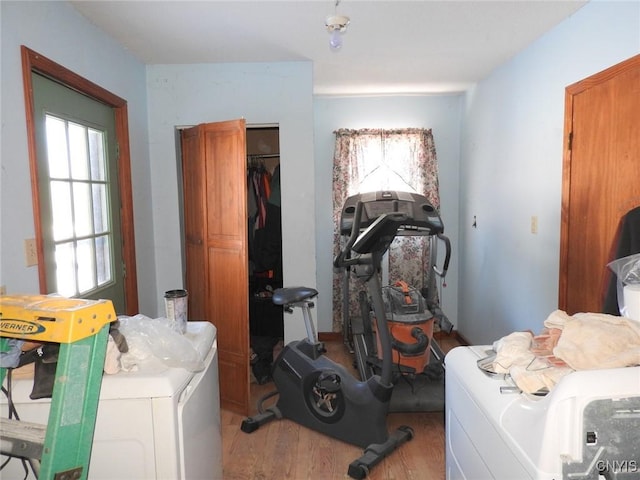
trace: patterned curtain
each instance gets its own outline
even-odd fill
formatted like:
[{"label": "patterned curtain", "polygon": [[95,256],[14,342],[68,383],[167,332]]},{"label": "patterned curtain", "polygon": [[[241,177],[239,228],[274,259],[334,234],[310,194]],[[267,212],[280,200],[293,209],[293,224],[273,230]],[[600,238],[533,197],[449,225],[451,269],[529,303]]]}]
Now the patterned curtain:
[{"label": "patterned curtain", "polygon": [[[346,199],[354,194],[383,190],[407,191],[422,194],[439,210],[440,205],[436,151],[431,130],[412,128],[395,130],[365,129],[359,130],[341,129],[334,132],[336,137],[333,172],[333,200],[334,256],[339,253],[341,244],[346,241],[338,229],[342,208]],[[429,245],[426,237],[408,236],[396,238],[389,249],[389,283],[402,280],[419,289],[425,286],[425,275],[429,260]],[[333,285],[333,331],[340,332],[342,328],[343,270],[334,272]],[[350,281],[349,308],[351,316],[359,315],[358,292],[363,289],[359,281]]]}]

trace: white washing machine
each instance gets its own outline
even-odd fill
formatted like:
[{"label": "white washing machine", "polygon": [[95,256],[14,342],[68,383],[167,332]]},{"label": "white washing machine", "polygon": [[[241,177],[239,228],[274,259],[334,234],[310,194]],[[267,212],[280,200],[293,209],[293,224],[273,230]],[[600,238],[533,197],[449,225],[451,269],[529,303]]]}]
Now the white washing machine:
[{"label": "white washing machine", "polygon": [[566,375],[545,397],[521,393],[505,376],[489,376],[478,367],[478,361],[487,357],[490,346],[453,348],[445,357],[446,371],[446,480],[640,480],[640,367],[579,371]]},{"label": "white washing machine", "polygon": [[[209,480],[222,479],[222,450],[216,329],[210,322],[189,322],[185,336],[192,342],[205,364],[204,370],[194,373],[181,368],[157,367],[149,371],[123,372],[103,376],[88,478],[94,480]],[[12,389],[14,402],[21,420],[46,424],[50,405],[50,399],[30,400],[32,379],[14,379]],[[0,479],[7,480],[21,479],[25,476],[21,460],[14,457],[0,473]],[[2,415],[7,416],[6,397],[2,394]],[[29,479],[36,478],[30,473]]]}]

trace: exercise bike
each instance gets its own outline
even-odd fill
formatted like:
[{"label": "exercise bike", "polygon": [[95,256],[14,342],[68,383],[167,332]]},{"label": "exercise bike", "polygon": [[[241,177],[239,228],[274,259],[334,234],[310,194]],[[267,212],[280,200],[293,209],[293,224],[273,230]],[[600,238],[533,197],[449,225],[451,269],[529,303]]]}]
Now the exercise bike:
[{"label": "exercise bike", "polygon": [[[258,406],[259,414],[244,420],[240,429],[248,434],[274,419],[285,418],[342,441],[364,448],[364,454],[349,465],[348,474],[351,478],[364,479],[372,468],[400,446],[413,438],[413,430],[408,426],[401,426],[390,434],[386,422],[393,386],[392,379],[391,340],[388,333],[379,276],[382,257],[401,226],[407,223],[407,215],[400,212],[392,212],[380,216],[352,242],[349,252],[356,252],[353,256],[342,253],[334,260],[335,266],[358,268],[365,280],[376,315],[382,354],[381,372],[360,382],[345,368],[326,357],[323,343],[318,341],[311,317],[312,300],[319,292],[309,287],[294,287],[278,289],[273,293],[273,302],[284,307],[286,312],[295,307],[302,308],[308,338],[288,343],[273,364],[272,375],[277,390],[261,399]],[[262,404],[273,395],[279,395],[276,404],[265,409]],[[358,222],[363,210],[360,202],[354,210]]]}]

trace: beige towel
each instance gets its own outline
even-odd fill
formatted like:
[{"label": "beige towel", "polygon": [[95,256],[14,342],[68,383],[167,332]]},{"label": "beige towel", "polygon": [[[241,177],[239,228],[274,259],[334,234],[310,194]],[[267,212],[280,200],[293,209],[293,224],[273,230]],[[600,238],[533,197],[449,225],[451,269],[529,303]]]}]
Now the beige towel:
[{"label": "beige towel", "polygon": [[[546,328],[541,335],[535,337],[529,332],[515,332],[500,339],[492,344],[496,355],[494,362],[494,370],[498,373],[508,373],[521,390],[528,393],[550,390],[559,382],[561,378],[575,370],[615,368],[640,365],[640,323],[621,317],[595,313],[579,313],[572,316],[561,310],[556,310],[550,314],[544,323]],[[553,347],[553,355],[548,351]]]},{"label": "beige towel", "polygon": [[528,365],[534,359],[534,355],[530,350],[531,344],[533,337],[532,333],[528,332],[514,332],[493,343],[493,349],[496,353],[494,364],[494,371],[497,373],[508,373],[513,365]]},{"label": "beige towel", "polygon": [[574,371],[570,368],[565,366],[562,367],[551,364],[544,358],[537,357],[528,366],[518,365],[514,365],[510,370],[510,374],[513,380],[522,391],[528,393],[538,393],[551,391],[561,378]]},{"label": "beige towel", "polygon": [[545,327],[563,329],[567,322],[571,321],[573,318],[564,311],[560,310],[556,310],[550,314],[544,322]]},{"label": "beige towel", "polygon": [[562,333],[553,352],[555,356],[563,360],[575,370],[615,368],[640,365],[640,325],[623,317],[597,313],[578,313],[570,317],[563,311],[552,312],[544,326],[562,328]]},{"label": "beige towel", "polygon": [[492,368],[498,373],[508,373],[521,391],[528,393],[549,392],[564,375],[572,372],[573,370],[564,365],[558,366],[547,356],[538,356],[532,350],[532,344],[535,338],[531,332],[514,332],[493,343],[493,349],[497,353]]}]

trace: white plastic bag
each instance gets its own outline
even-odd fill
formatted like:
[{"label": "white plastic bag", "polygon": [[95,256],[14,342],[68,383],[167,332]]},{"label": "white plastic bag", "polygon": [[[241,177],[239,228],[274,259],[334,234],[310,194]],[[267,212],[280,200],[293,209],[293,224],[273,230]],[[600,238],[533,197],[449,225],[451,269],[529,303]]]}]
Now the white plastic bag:
[{"label": "white plastic bag", "polygon": [[619,310],[622,315],[626,317],[629,317],[627,310],[629,306],[625,304],[624,287],[628,285],[640,285],[640,254],[634,254],[612,261],[607,266],[617,275],[617,294]]},{"label": "white plastic bag", "polygon": [[136,366],[140,367],[158,360],[166,366],[174,368],[183,368],[189,371],[194,372],[203,370],[205,365],[199,353],[189,339],[174,329],[170,320],[161,317],[154,319],[139,314],[133,317],[119,316],[120,324],[119,330],[125,337],[130,351],[120,357],[123,370],[131,370]]}]

